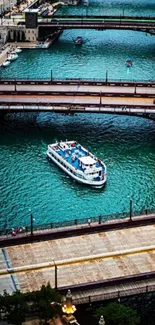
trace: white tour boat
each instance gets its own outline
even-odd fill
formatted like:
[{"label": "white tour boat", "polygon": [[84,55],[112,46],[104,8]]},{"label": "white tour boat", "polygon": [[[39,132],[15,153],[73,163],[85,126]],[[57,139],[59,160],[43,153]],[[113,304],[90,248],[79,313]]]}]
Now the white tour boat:
[{"label": "white tour boat", "polygon": [[53,144],[48,144],[47,157],[50,159],[69,175],[75,180],[81,183],[97,187],[101,187],[105,184],[106,180],[106,165],[99,159],[87,150],[81,145],[75,141],[69,141],[65,141],[57,142]]}]

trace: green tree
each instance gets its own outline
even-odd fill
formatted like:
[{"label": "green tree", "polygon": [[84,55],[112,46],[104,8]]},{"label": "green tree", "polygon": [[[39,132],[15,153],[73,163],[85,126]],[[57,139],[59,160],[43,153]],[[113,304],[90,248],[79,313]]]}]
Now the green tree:
[{"label": "green tree", "polygon": [[4,301],[5,319],[8,323],[9,324],[21,325],[26,319],[26,316],[28,312],[28,306],[26,302],[25,303],[24,295],[19,291],[15,292],[11,295],[6,294],[8,293],[4,293]]},{"label": "green tree", "polygon": [[96,310],[96,312],[94,316],[95,318],[100,319],[100,316],[103,315],[105,320],[105,324],[108,325],[136,325],[140,323],[140,318],[137,314],[137,312],[129,307],[124,306],[123,304],[117,303],[111,303],[106,307],[101,307]]},{"label": "green tree", "polygon": [[[48,320],[52,319],[55,315],[61,312],[61,307],[60,305],[61,301],[61,297],[55,290],[54,288],[53,290],[48,282],[47,286],[42,286],[40,291],[36,292],[36,309],[37,309],[39,313],[39,318],[45,323],[43,324],[48,324]],[[50,304],[53,303],[52,305]]]}]

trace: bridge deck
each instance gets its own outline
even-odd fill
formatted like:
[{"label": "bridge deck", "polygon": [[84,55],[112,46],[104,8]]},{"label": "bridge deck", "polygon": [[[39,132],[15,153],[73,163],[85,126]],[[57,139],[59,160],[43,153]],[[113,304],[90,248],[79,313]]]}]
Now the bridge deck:
[{"label": "bridge deck", "polygon": [[34,84],[28,84],[24,85],[20,84],[1,84],[0,87],[0,94],[4,94],[6,92],[11,92],[26,93],[28,92],[32,94],[35,93],[48,93],[46,94],[53,93],[69,93],[86,94],[90,93],[94,94],[96,93],[104,95],[105,94],[110,94],[117,95],[115,94],[138,95],[143,96],[145,97],[150,96],[154,98],[155,96],[155,87],[141,86],[136,85],[132,86],[127,85],[129,86],[122,85],[124,86],[110,85],[90,85],[92,84],[85,85],[81,85],[77,83],[78,84],[40,84],[42,85]]},{"label": "bridge deck", "polygon": [[155,107],[154,103],[155,93],[155,86],[154,82],[130,82],[112,81],[78,80],[45,80],[44,81],[38,80],[0,80],[0,110],[4,112],[14,112],[51,111],[55,111],[59,113],[73,113],[77,112],[94,113],[100,113],[142,115],[155,114]]},{"label": "bridge deck", "polygon": [[30,95],[0,95],[0,111],[9,112],[31,112],[40,111],[44,112],[51,111],[59,113],[76,113],[80,112],[87,113],[100,113],[123,114],[129,114],[133,115],[140,114],[155,114],[155,106],[152,98],[123,97],[107,96],[93,96],[63,95],[36,95],[32,94]]},{"label": "bridge deck", "polygon": [[[20,245],[3,249],[3,253],[7,262],[5,269],[3,260],[0,269],[0,279],[11,281],[8,272],[15,277],[16,286],[23,292],[39,289],[41,285],[50,281],[53,288],[55,284],[55,264],[58,268],[58,288],[66,286],[70,286],[80,284],[106,280],[138,274],[155,272],[155,225],[149,225],[140,227],[110,231],[71,237],[52,240],[30,244]],[[155,280],[151,279],[141,282],[135,282],[111,288],[107,288],[107,295],[110,291],[116,294],[119,287],[124,290],[143,287],[147,285],[155,285]],[[79,290],[77,293],[74,293],[74,297],[78,299],[85,295],[84,291]],[[90,290],[90,295],[94,292],[98,295],[103,294],[102,286],[100,289]]]},{"label": "bridge deck", "polygon": [[139,31],[137,30],[148,31],[154,33],[155,22],[154,17],[148,19],[143,17],[139,18],[133,17],[109,17],[109,18],[101,16],[92,17],[90,16],[84,17],[80,16],[70,17],[72,16],[58,17],[58,15],[56,19],[55,17],[49,21],[43,21],[43,20],[39,22],[39,28],[50,28],[52,27],[66,29],[78,28],[82,29],[87,28],[100,30],[109,29],[120,29],[124,30],[129,29]]}]

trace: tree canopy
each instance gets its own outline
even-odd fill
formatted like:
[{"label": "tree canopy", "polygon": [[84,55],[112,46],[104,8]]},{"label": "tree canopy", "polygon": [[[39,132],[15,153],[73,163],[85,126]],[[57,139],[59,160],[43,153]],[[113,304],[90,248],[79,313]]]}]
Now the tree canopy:
[{"label": "tree canopy", "polygon": [[56,315],[61,312],[61,297],[55,290],[51,288],[50,284],[48,282],[47,286],[42,286],[40,291],[36,291],[32,292],[22,293],[19,290],[10,295],[5,290],[3,295],[0,295],[0,304],[1,308],[0,309],[1,315],[3,315],[3,319],[7,321],[8,324],[17,325],[21,325],[26,319],[26,317],[32,315],[33,313],[37,313],[37,315],[44,324],[47,324],[49,319],[52,319]]},{"label": "tree canopy", "polygon": [[113,302],[115,303],[110,303],[108,306],[104,307],[98,307],[100,308],[96,309],[95,318],[100,319],[100,316],[103,315],[105,320],[105,324],[108,325],[136,325],[140,324],[140,318],[137,313],[137,311],[129,307],[124,306],[123,304],[117,303]]},{"label": "tree canopy", "polygon": [[26,316],[29,310],[28,305],[24,298],[24,293],[23,295],[20,291],[16,291],[18,292],[14,292],[12,295],[8,295],[7,293],[4,294],[3,305],[3,310],[5,313],[5,319],[8,323],[9,324],[21,325],[26,319]]}]

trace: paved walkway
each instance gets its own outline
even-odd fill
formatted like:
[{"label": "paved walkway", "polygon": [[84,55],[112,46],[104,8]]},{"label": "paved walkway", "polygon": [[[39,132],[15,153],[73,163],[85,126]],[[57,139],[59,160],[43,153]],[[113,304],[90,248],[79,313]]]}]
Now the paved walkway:
[{"label": "paved walkway", "polygon": [[122,114],[126,115],[133,114],[145,114],[149,115],[150,113],[155,114],[155,107],[154,103],[153,98],[119,97],[114,95],[113,97],[105,96],[94,96],[90,94],[85,96],[76,95],[64,95],[60,94],[56,95],[42,94],[34,95],[33,93],[27,94],[0,95],[0,110],[6,112],[28,112],[45,112],[50,111],[62,113],[80,113],[78,112],[87,113],[101,113]]},{"label": "paved walkway", "polygon": [[4,250],[7,262],[6,266],[2,263],[0,271],[0,292],[2,292],[2,279],[6,281],[10,281],[10,276],[12,275],[13,284],[23,292],[35,290],[39,289],[43,283],[45,286],[49,280],[53,288],[55,285],[55,274],[57,265],[57,275],[58,287],[68,286],[92,282],[100,281],[113,278],[127,276],[155,271],[155,225],[138,227],[127,229],[122,229],[113,231],[101,232],[79,236],[44,241],[31,244],[20,245],[11,247],[6,247]]},{"label": "paved walkway", "polygon": [[[32,81],[28,83],[26,80],[26,84],[20,84],[21,81],[17,82],[17,84],[1,84],[1,90],[4,91],[15,91],[15,87],[16,87],[16,91],[20,92],[49,93],[55,93],[60,92],[65,93],[72,93],[72,92],[76,94],[81,93],[79,94],[86,93],[95,93],[101,96],[107,94],[115,94],[116,96],[122,94],[127,96],[127,93],[129,96],[135,94],[135,86],[129,86],[123,87],[125,86],[111,85],[78,85],[69,84],[64,85],[63,83],[61,84],[54,84],[54,79],[52,84],[48,84],[44,81],[42,81],[42,84],[32,84]],[[144,86],[140,85],[142,86],[136,86],[136,95],[151,96],[154,100],[155,94],[155,88],[153,87],[148,87]],[[22,45],[24,46],[23,42]]]}]

